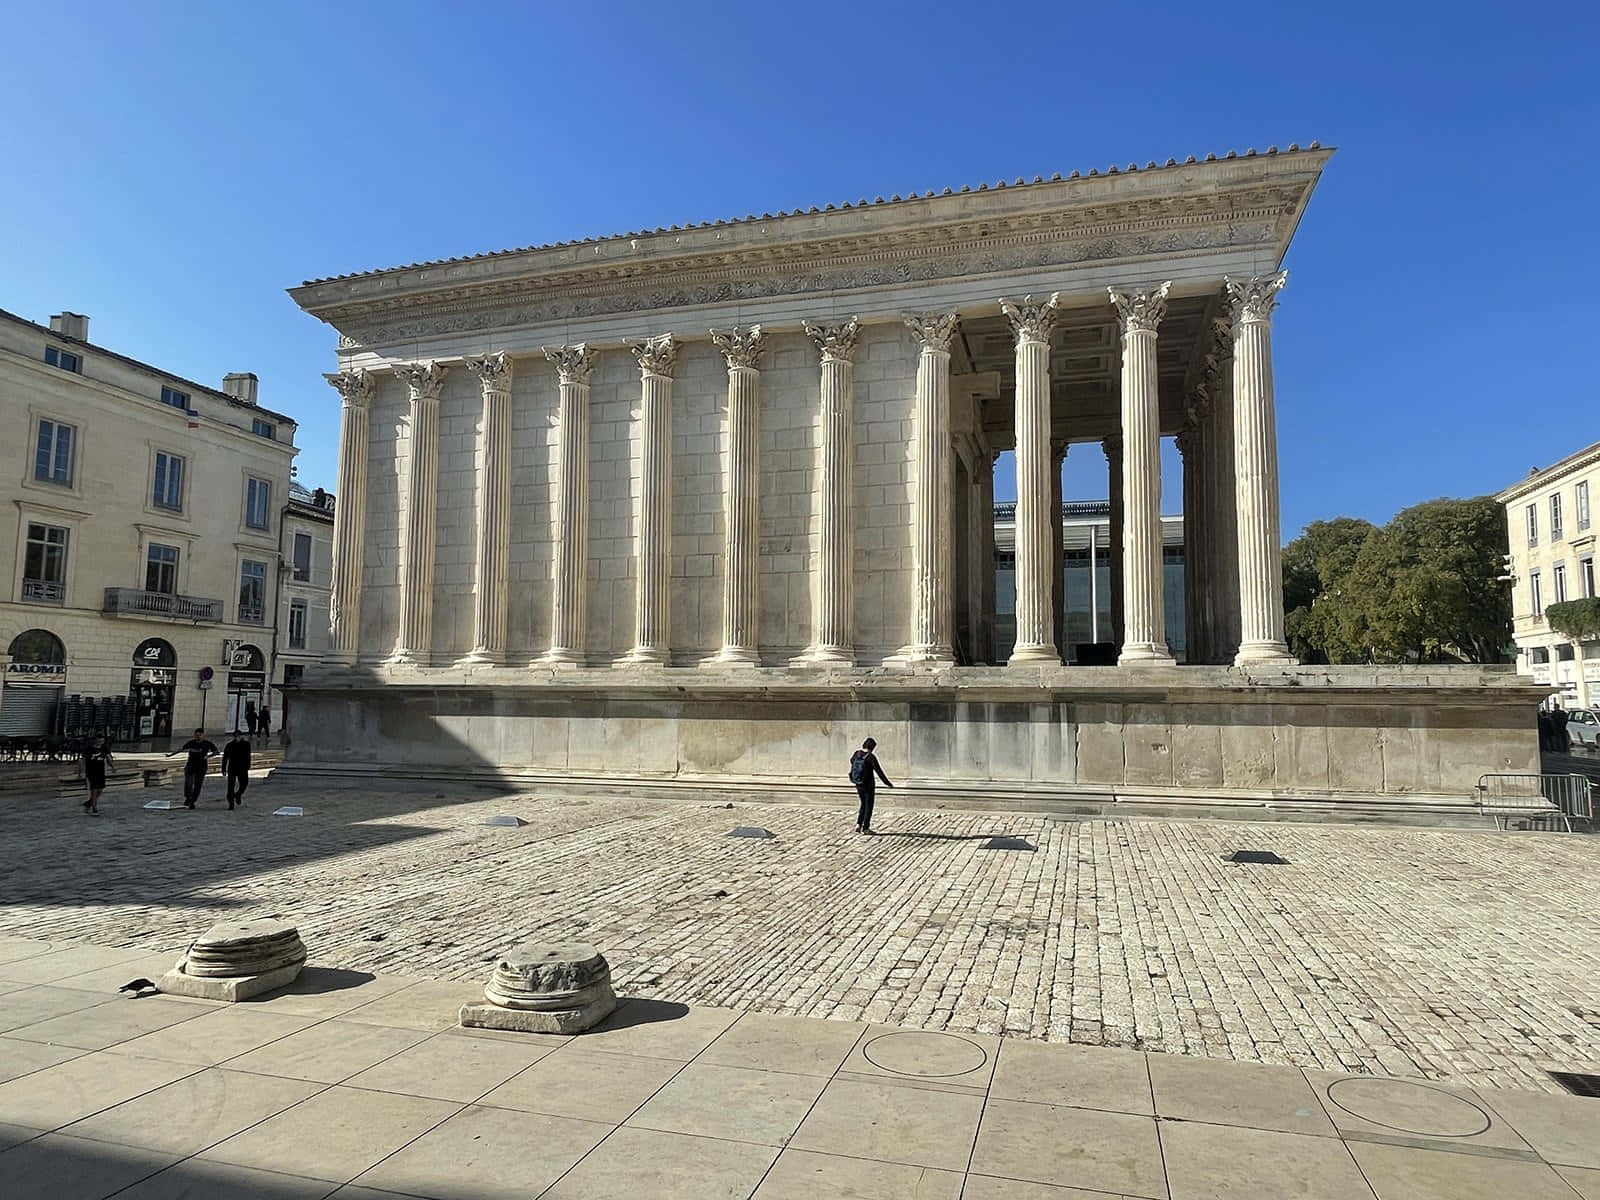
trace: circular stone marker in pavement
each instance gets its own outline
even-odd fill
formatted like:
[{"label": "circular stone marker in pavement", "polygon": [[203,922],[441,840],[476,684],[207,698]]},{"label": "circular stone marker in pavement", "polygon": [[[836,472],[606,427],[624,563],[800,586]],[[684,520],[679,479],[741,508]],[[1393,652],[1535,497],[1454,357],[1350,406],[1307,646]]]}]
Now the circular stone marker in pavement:
[{"label": "circular stone marker in pavement", "polygon": [[950,1077],[968,1074],[984,1066],[987,1061],[987,1053],[981,1046],[953,1034],[908,1031],[881,1035],[868,1042],[863,1049],[863,1054],[873,1065],[896,1074],[925,1077]]},{"label": "circular stone marker in pavement", "polygon": [[1458,1138],[1470,1137],[1487,1131],[1492,1123],[1490,1116],[1469,1100],[1422,1083],[1394,1079],[1350,1078],[1336,1081],[1328,1087],[1328,1096],[1340,1109],[1363,1120],[1402,1132],[1426,1136]]}]

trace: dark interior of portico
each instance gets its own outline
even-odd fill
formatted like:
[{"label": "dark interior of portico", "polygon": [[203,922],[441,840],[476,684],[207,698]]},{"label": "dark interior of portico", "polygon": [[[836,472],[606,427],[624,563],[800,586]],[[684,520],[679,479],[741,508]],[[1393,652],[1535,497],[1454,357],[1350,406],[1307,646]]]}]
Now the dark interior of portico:
[{"label": "dark interior of portico", "polygon": [[[1217,329],[1225,311],[1218,289],[1170,297],[1158,331],[1157,358],[1160,434],[1177,440],[1184,464],[1176,479],[1169,468],[1162,481],[1162,513],[1183,513],[1182,559],[1185,662],[1202,664],[1230,662],[1238,640],[1228,627],[1237,621],[1236,600],[1230,601],[1227,577],[1234,569],[1231,434],[1222,424],[1230,407],[1225,397],[1217,403],[1219,358],[1226,358],[1226,338]],[[996,462],[1015,451],[1015,334],[997,304],[992,310],[963,317],[952,344],[951,383],[956,657],[963,665],[1003,663],[1006,650],[996,639],[997,596],[994,506],[999,499],[1003,527],[1010,495],[995,494]],[[1101,578],[1110,586],[1109,629],[1099,628],[1095,644],[1067,634],[1062,538],[1055,539],[1054,593],[1056,645],[1064,662],[1091,665],[1113,664],[1121,641],[1121,333],[1116,313],[1108,303],[1068,307],[1062,304],[1050,332],[1052,510],[1060,514],[1063,504],[1062,472],[1069,456],[1081,481],[1086,457],[1103,467],[1104,489],[1094,499],[1109,498],[1111,511],[1102,515]],[[1000,548],[1001,589],[1013,585]],[[1068,504],[1068,516],[1083,518],[1089,507]]]}]

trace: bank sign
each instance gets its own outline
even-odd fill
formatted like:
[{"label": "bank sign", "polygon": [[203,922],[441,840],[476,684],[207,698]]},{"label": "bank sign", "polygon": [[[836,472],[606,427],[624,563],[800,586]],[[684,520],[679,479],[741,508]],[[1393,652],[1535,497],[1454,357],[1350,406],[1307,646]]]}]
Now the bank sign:
[{"label": "bank sign", "polygon": [[6,682],[17,683],[58,684],[66,682],[66,665],[60,664],[14,662],[6,664]]}]

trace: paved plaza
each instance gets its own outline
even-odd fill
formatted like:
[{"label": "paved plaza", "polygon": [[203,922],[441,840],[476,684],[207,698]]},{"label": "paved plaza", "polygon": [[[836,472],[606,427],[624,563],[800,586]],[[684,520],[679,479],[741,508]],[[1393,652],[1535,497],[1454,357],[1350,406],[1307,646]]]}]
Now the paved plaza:
[{"label": "paved plaza", "polygon": [[1109,1200],[1594,1200],[1600,1196],[1600,1101],[1129,1051],[634,1000],[578,1038],[456,1030],[452,1020],[475,986],[311,967],[286,991],[236,1006],[168,998],[118,999],[105,981],[141,968],[142,953],[87,944],[0,940],[0,1195],[68,1200],[269,1200],[544,1197],[548,1200]]},{"label": "paved plaza", "polygon": [[[848,808],[386,790],[301,791],[257,780],[242,811],[226,812],[215,777],[199,812],[142,810],[154,790],[111,793],[97,821],[58,797],[21,797],[0,812],[0,937],[89,941],[139,952],[149,975],[218,918],[280,914],[298,924],[314,961],[347,969],[480,982],[497,954],[523,939],[585,939],[607,954],[620,995],[749,1011],[1442,1080],[1477,1086],[1558,1090],[1545,1070],[1600,1071],[1600,917],[1592,900],[1600,842],[1585,836],[1250,822],[1068,820],[946,811],[880,810],[881,837],[855,836]],[[1222,857],[1237,848],[1272,850],[1289,861],[1283,866],[1233,865]],[[1024,838],[1036,851],[985,849],[994,834]],[[768,827],[773,840],[726,837],[734,826]],[[493,814],[516,814],[525,826],[484,826]],[[302,818],[271,816],[285,802],[304,806]]]}]

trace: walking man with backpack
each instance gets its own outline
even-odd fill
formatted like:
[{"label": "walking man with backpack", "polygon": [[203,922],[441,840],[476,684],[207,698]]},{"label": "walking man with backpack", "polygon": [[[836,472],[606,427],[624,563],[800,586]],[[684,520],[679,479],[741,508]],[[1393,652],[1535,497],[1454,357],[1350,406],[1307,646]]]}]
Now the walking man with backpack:
[{"label": "walking man with backpack", "polygon": [[894,786],[883,771],[875,755],[876,741],[869,737],[864,740],[862,747],[852,754],[849,773],[849,779],[856,787],[860,801],[857,826],[857,833],[872,835],[871,821],[875,795],[876,779],[882,779],[884,785],[890,788]]},{"label": "walking man with backpack", "polygon": [[251,757],[251,746],[241,731],[234,729],[232,740],[223,748],[222,755],[223,770],[226,780],[228,806],[230,810],[243,803],[243,795],[249,783],[249,773]]}]

